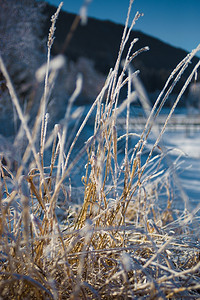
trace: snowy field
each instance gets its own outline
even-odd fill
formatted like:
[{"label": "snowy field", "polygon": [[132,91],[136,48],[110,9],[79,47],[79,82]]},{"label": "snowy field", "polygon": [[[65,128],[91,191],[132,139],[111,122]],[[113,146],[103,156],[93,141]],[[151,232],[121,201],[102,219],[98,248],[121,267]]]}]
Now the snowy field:
[{"label": "snowy field", "polygon": [[[180,195],[175,201],[181,201],[184,203],[175,203],[177,207],[184,208],[186,202],[186,208],[191,212],[197,211],[200,216],[200,126],[183,126],[185,118],[185,124],[194,121],[198,121],[200,117],[195,109],[192,114],[188,114],[188,111],[184,108],[181,109],[177,109],[173,115],[173,118],[177,118],[177,120],[183,120],[183,125],[174,127],[169,123],[159,145],[166,151],[168,150],[168,155],[165,160],[166,168],[174,164],[176,181],[175,185],[179,191]],[[144,124],[137,124],[137,117],[142,115],[140,108],[133,117],[136,118],[130,128],[131,132],[141,133],[144,127]],[[150,151],[162,127],[153,131],[148,138],[146,146]],[[163,109],[162,111],[161,118],[165,119],[169,113],[169,109]]]},{"label": "snowy field", "polygon": [[[187,202],[187,208],[190,212],[197,210],[200,216],[200,128],[193,128],[189,131],[185,129],[172,130],[167,128],[162,140],[165,148],[169,150],[168,160],[165,161],[166,167],[170,167],[170,164],[174,163],[177,177],[176,178],[178,188],[182,196],[174,201],[182,201],[182,203],[175,203],[175,206],[181,209],[185,207],[185,202]],[[82,195],[83,189],[83,185],[80,178],[85,174],[85,169],[84,167],[87,162],[87,153],[79,163],[71,174],[74,178],[71,178],[73,182],[75,177],[74,194],[75,198],[81,199],[80,194]],[[75,153],[76,155],[83,146],[85,142],[93,133],[94,116],[88,120],[87,124],[77,142],[75,149]],[[146,146],[150,151],[154,143],[157,133],[150,135]],[[133,138],[129,151],[134,147],[138,140],[138,138]],[[51,156],[51,152],[46,157],[48,166]],[[89,106],[85,108],[83,116],[84,117],[89,109]],[[133,128],[130,128],[130,132],[141,133]],[[124,154],[122,153],[120,160],[123,160]],[[120,130],[118,130],[118,135],[120,135]],[[124,149],[124,143],[121,148]],[[176,161],[179,156],[178,163]],[[120,143],[119,144],[119,148],[120,150]],[[74,107],[75,110],[77,107]],[[185,116],[187,118],[186,113]]]},{"label": "snowy field", "polygon": [[173,150],[171,153],[172,159],[176,159],[174,158],[181,153],[179,150],[183,151],[182,152],[181,163],[180,167],[178,171],[178,177],[180,178],[180,182],[185,192],[188,197],[188,208],[191,210],[195,209],[200,203],[200,131],[192,132],[188,135],[185,131],[178,131],[176,132],[166,132],[164,135],[164,142],[166,147],[173,148],[178,150]]},{"label": "snowy field", "polygon": [[[181,208],[185,207],[185,202],[187,202],[186,207],[191,212],[197,209],[199,204],[199,216],[200,214],[200,127],[193,128],[192,125],[189,131],[188,128],[174,130],[167,127],[162,139],[163,145],[168,150],[170,150],[167,158],[164,163],[166,163],[166,168],[169,167],[173,162],[175,169],[176,181],[175,185],[179,191],[181,195],[176,201],[183,201],[183,203],[176,203],[175,207]],[[77,145],[77,150],[81,148],[85,140],[87,140],[93,133],[93,120],[89,120],[83,132],[82,138],[79,141]],[[150,151],[154,143],[157,133],[150,135],[146,146]],[[187,118],[186,110],[184,109],[177,110],[178,114],[184,114],[185,118]],[[134,147],[138,140],[136,138],[132,138],[132,142],[129,148]],[[138,131],[133,128],[130,128],[130,132],[140,134],[142,130]],[[124,149],[124,144],[121,146],[119,142],[119,148]],[[165,108],[164,112],[166,115],[169,111]],[[125,155],[122,152],[121,159],[122,161]],[[120,135],[120,130],[118,130],[118,135]],[[86,108],[86,112],[89,110]],[[196,116],[194,114],[194,119]],[[124,132],[124,129],[121,131]],[[147,154],[149,153],[147,150]]]}]

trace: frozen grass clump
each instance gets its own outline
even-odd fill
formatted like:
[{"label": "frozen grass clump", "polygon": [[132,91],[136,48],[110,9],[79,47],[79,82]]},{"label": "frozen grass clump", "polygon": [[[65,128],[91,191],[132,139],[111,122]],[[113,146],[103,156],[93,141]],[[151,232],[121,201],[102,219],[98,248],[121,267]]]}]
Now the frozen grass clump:
[{"label": "frozen grass clump", "polygon": [[[71,143],[67,143],[70,134],[68,125],[72,117],[73,104],[81,90],[82,82],[81,75],[77,78],[76,89],[69,99],[64,118],[60,124],[56,124],[52,133],[48,133],[48,119],[52,117],[46,113],[46,107],[58,68],[58,64],[51,64],[50,53],[54,37],[55,23],[61,8],[62,3],[53,17],[48,42],[48,56],[46,68],[44,93],[34,127],[31,130],[22,110],[2,58],[0,58],[0,67],[7,84],[10,95],[28,141],[21,163],[13,173],[4,164],[1,155],[0,252],[0,294],[3,299],[13,298],[30,299],[134,299],[141,298],[152,299],[199,298],[199,271],[200,263],[197,218],[186,209],[178,214],[172,210],[173,192],[170,182],[175,170],[171,167],[167,170],[162,169],[162,161],[167,155],[160,144],[162,135],[177,104],[198,68],[199,62],[194,68],[176,99],[163,127],[160,132],[156,126],[156,118],[180,77],[200,47],[199,46],[180,62],[173,72],[152,108],[137,77],[138,72],[132,72],[131,63],[135,56],[148,49],[148,46],[134,52],[135,39],[130,45],[125,61],[120,62],[131,30],[141,14],[137,13],[129,29],[128,24],[132,1],[130,1],[127,19],[116,64],[110,71],[103,88],[80,125]],[[139,97],[148,118],[144,130],[139,136],[129,130],[130,106]],[[69,206],[72,188],[70,178],[74,169],[87,157],[82,183],[84,188],[80,205]],[[73,155],[77,142],[94,110],[95,114],[93,133],[77,154]],[[145,161],[143,154],[151,130],[156,134],[156,140]],[[118,134],[117,117],[126,110],[126,127],[123,134]],[[127,84],[127,99],[118,105],[120,89]],[[64,204],[62,218],[58,217],[57,207],[61,198]],[[51,165],[45,165],[45,152],[51,148]],[[124,145],[124,160],[119,160],[119,143]],[[129,142],[133,137],[138,139],[133,148],[129,148]],[[166,200],[164,210],[159,207],[161,198]],[[75,113],[78,120],[81,111],[76,109]],[[61,56],[58,61],[62,62]]]}]

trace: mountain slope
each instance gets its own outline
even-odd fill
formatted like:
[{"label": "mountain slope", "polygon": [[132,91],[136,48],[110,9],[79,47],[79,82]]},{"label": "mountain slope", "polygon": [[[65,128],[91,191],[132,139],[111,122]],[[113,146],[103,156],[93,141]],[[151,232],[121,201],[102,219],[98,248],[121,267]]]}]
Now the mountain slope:
[{"label": "mountain slope", "polygon": [[[93,60],[96,70],[104,74],[108,73],[110,68],[115,64],[120,44],[124,26],[108,21],[102,21],[92,18],[88,18],[88,22],[86,26],[79,25],[73,34],[73,36],[69,45],[65,50],[64,53],[70,59],[75,61],[80,57],[85,57]],[[149,46],[150,50],[136,57],[133,63],[134,68],[140,70],[140,76],[148,92],[153,92],[162,89],[170,73],[176,66],[187,54],[187,52],[181,49],[172,46],[157,39],[138,31],[132,30],[130,37],[130,42],[135,38],[139,38],[139,40],[135,46],[134,50],[137,50],[142,47]],[[75,15],[62,10],[57,21],[55,37],[56,37],[52,51],[54,56],[62,51],[65,39],[75,18]],[[57,8],[48,4],[45,9],[45,13],[47,17],[47,21],[45,25],[44,36],[47,36],[50,25],[50,18]],[[175,89],[175,93],[179,90],[184,81],[187,77],[192,66],[190,66]],[[198,58],[194,58],[194,62],[197,62]]]}]

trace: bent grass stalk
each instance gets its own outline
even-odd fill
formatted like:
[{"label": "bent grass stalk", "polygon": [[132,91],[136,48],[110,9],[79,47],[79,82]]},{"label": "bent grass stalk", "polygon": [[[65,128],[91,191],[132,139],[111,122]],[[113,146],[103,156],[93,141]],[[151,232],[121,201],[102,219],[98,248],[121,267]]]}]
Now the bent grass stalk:
[{"label": "bent grass stalk", "polygon": [[[200,62],[196,65],[183,86],[173,105],[171,110],[145,162],[141,158],[147,139],[166,100],[193,57],[199,51],[200,45],[180,63],[172,73],[149,114],[143,132],[139,135],[130,131],[129,122],[131,117],[130,105],[139,97],[144,106],[148,106],[148,100],[136,79],[138,72],[132,72],[130,64],[135,56],[149,48],[145,47],[132,53],[136,40],[131,43],[124,62],[120,61],[129,38],[131,29],[141,14],[137,13],[129,30],[128,25],[131,8],[133,1],[131,0],[116,65],[110,72],[104,86],[82,122],[71,144],[66,148],[72,107],[81,90],[81,78],[77,79],[77,86],[68,103],[62,127],[57,123],[47,142],[48,120],[51,116],[46,113],[46,100],[50,96],[49,81],[50,54],[56,22],[62,3],[52,18],[52,25],[49,38],[44,93],[33,129],[31,130],[23,113],[2,58],[0,56],[0,69],[7,82],[7,86],[28,140],[28,145],[23,156],[23,161],[15,176],[1,164],[0,237],[0,294],[2,298],[57,299],[96,299],[119,298],[136,299],[140,297],[151,298],[183,298],[198,297],[199,283],[199,249],[194,244],[195,236],[188,223],[192,220],[183,216],[175,217],[171,209],[173,194],[168,178],[170,174],[161,169],[161,161],[168,153],[163,153],[154,157],[153,153],[179,100],[198,69]],[[84,190],[82,194],[82,204],[78,206],[78,211],[74,210],[75,205],[63,207],[63,216],[59,219],[56,209],[61,198],[66,197],[67,206],[71,197],[71,181],[67,181],[67,177],[71,177],[71,172],[84,158],[87,154],[85,173],[82,179]],[[72,156],[76,144],[95,108],[94,132],[76,156]],[[117,118],[126,109],[126,126],[123,133],[119,133]],[[50,166],[45,166],[44,153],[48,146],[52,146],[52,152]],[[127,98],[119,106],[118,101],[121,88],[126,85],[128,89]],[[159,191],[166,189],[166,209],[161,210],[159,206],[162,196]],[[41,128],[39,156],[35,143],[39,124]],[[133,137],[139,139],[133,149],[128,146]],[[121,161],[120,145],[124,141],[124,157]],[[27,171],[26,176],[21,176],[23,171]],[[31,157],[32,165],[27,163]],[[175,76],[174,82],[170,83]]]}]

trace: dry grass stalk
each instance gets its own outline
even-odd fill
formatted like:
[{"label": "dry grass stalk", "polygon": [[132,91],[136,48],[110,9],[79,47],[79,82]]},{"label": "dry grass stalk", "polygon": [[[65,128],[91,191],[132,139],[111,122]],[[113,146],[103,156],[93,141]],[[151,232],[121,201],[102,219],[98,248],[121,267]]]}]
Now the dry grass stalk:
[{"label": "dry grass stalk", "polygon": [[[101,93],[94,102],[79,129],[66,154],[65,147],[72,106],[81,89],[81,78],[78,79],[76,89],[69,101],[65,116],[65,127],[57,126],[46,143],[47,122],[45,105],[48,92],[48,86],[50,55],[56,19],[61,6],[54,16],[48,44],[48,54],[44,96],[41,102],[40,111],[32,132],[29,128],[20,106],[2,58],[0,58],[0,68],[6,80],[8,89],[26,134],[29,144],[24,154],[23,162],[15,175],[0,162],[1,182],[0,221],[0,294],[2,298],[57,299],[135,299],[143,297],[147,299],[199,298],[199,268],[200,264],[198,240],[187,222],[187,215],[175,216],[172,210],[173,193],[168,179],[170,174],[160,168],[164,154],[154,156],[153,151],[156,147],[178,102],[200,64],[196,65],[177,98],[156,141],[145,162],[141,158],[147,140],[156,118],[168,96],[194,55],[199,50],[199,46],[180,63],[172,73],[149,115],[143,132],[139,136],[129,131],[130,108],[131,102],[140,97],[144,106],[148,106],[148,101],[139,84],[135,86],[136,92],[131,90],[136,80],[137,72],[132,74],[130,64],[133,58],[141,52],[146,51],[146,47],[132,54],[136,39],[131,44],[120,74],[121,58],[130,34],[131,29],[141,14],[137,13],[129,30],[128,23],[132,2],[131,0],[118,58],[115,67],[109,74]],[[84,185],[83,202],[76,213],[70,207],[62,221],[57,218],[56,208],[60,197],[66,197],[66,202],[71,196],[71,184],[67,185],[67,177],[83,157],[87,153],[88,159],[82,181]],[[94,133],[77,155],[72,158],[72,153],[85,125],[95,109]],[[117,117],[125,109],[127,109],[125,134],[118,136]],[[45,167],[43,156],[48,143],[52,148],[51,166]],[[127,98],[122,104],[118,105],[120,90],[125,84],[129,85]],[[159,208],[160,190],[165,189],[167,198],[165,211]],[[40,157],[38,156],[35,144],[38,128],[41,124],[41,133]],[[119,143],[125,140],[124,159],[120,162]],[[133,137],[138,137],[138,142],[133,149],[129,149],[129,142]],[[31,154],[31,149],[34,168],[26,166]],[[25,167],[29,168],[26,176],[21,176]],[[177,74],[172,84],[169,82]]]}]

